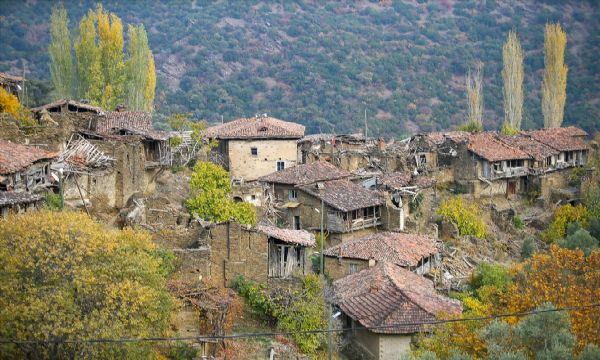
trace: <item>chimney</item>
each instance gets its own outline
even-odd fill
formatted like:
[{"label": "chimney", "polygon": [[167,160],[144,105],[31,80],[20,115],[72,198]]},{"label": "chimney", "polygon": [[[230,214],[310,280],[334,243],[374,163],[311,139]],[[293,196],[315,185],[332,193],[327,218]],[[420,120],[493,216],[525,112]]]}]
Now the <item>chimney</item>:
[{"label": "chimney", "polygon": [[386,145],[384,140],[383,138],[379,138],[378,141],[378,147],[380,151],[383,151],[384,150]]}]

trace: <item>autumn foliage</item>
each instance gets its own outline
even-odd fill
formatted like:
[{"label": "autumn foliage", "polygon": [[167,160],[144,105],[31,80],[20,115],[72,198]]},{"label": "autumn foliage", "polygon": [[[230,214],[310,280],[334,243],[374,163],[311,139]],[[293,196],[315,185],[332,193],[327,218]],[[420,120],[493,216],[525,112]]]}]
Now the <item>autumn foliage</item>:
[{"label": "autumn foliage", "polygon": [[173,301],[165,286],[165,275],[162,270],[163,260],[158,254],[148,234],[132,230],[116,231],[94,222],[82,213],[39,211],[10,217],[0,221],[0,266],[2,278],[0,282],[0,338],[20,340],[49,340],[58,342],[0,345],[0,353],[6,358],[148,358],[156,355],[150,343],[101,344],[93,343],[59,343],[64,340],[85,339],[111,339],[162,336],[168,335]]}]

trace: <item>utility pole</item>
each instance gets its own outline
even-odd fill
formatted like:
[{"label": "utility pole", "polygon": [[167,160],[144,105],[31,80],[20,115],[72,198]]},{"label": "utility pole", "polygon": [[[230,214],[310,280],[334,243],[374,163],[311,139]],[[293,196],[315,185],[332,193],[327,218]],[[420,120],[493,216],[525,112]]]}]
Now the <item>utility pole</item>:
[{"label": "utility pole", "polygon": [[59,180],[60,200],[60,207],[61,211],[63,210],[64,206],[64,191],[63,178],[64,180],[63,173],[64,171],[62,167],[59,170]]},{"label": "utility pole", "polygon": [[365,106],[364,117],[365,134],[365,140],[368,136],[368,132],[367,119],[367,110]]},{"label": "utility pole", "polygon": [[325,242],[324,235],[324,202],[322,198],[321,201],[321,213],[320,234],[320,238],[321,242],[320,247],[321,267],[321,276],[324,276],[324,257],[323,253],[324,249],[324,240]]}]

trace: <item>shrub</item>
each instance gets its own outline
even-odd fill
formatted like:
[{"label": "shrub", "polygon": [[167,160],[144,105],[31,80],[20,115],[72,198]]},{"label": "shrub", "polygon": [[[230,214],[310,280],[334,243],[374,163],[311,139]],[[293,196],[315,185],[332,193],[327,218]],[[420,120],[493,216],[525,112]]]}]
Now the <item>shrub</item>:
[{"label": "shrub", "polygon": [[457,225],[460,235],[471,235],[480,238],[484,238],[486,234],[486,227],[484,222],[478,216],[478,211],[476,205],[472,204],[470,205],[466,205],[461,197],[455,196],[443,202],[437,211],[445,220],[454,222]]},{"label": "shrub", "polygon": [[194,348],[191,344],[186,344],[188,343],[178,341],[175,345],[170,348],[168,353],[167,358],[171,360],[192,360],[196,358],[198,354],[198,350]]},{"label": "shrub", "polygon": [[574,206],[567,204],[557,208],[554,213],[554,218],[547,231],[542,234],[542,238],[546,243],[551,243],[563,238],[566,236],[567,227],[570,223],[577,222],[584,228],[587,226],[589,215],[587,208],[581,204]]},{"label": "shrub", "polygon": [[578,229],[578,230],[570,234],[565,238],[557,241],[557,245],[564,248],[572,250],[578,249],[584,252],[585,256],[589,256],[590,253],[598,247],[598,239],[594,238],[587,230],[583,229]]},{"label": "shrub", "polygon": [[524,225],[522,219],[517,215],[515,215],[513,219],[513,222],[516,229],[523,229]]},{"label": "shrub", "polygon": [[501,132],[503,135],[510,136],[516,135],[520,132],[519,131],[518,129],[511,126],[508,122],[504,122],[502,127]]},{"label": "shrub", "polygon": [[511,278],[509,273],[509,269],[503,266],[487,263],[480,263],[477,267],[471,278],[470,284],[473,289],[477,290],[485,286],[492,286],[497,288],[503,292],[511,282]]},{"label": "shrub", "polygon": [[56,194],[52,192],[47,192],[45,195],[45,202],[47,207],[51,210],[59,210],[61,206],[61,198],[60,194]]},{"label": "shrub", "polygon": [[525,238],[520,251],[521,259],[524,260],[529,258],[534,254],[537,249],[537,247],[535,243],[535,239],[529,236],[527,237],[525,237]]},{"label": "shrub", "polygon": [[480,124],[476,122],[470,122],[465,124],[458,127],[457,130],[459,131],[463,131],[472,133],[481,132],[483,131],[483,126]]},{"label": "shrub", "polygon": [[421,207],[424,197],[423,193],[419,193],[410,201],[409,206],[409,208],[411,213],[417,215],[415,216],[420,216],[421,214]]}]

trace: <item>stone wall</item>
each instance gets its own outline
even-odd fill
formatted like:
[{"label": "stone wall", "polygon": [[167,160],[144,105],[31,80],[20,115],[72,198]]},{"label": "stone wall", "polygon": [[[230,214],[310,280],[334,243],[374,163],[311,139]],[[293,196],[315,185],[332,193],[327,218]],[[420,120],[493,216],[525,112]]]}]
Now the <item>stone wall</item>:
[{"label": "stone wall", "polygon": [[[257,180],[257,178],[271,173],[277,171],[277,161],[285,161],[285,168],[295,166],[297,162],[297,143],[295,139],[283,139],[281,140],[228,140],[228,147],[229,169],[232,177],[238,178],[242,178],[247,181]],[[257,148],[257,154],[255,157],[251,153],[251,148]]]},{"label": "stone wall", "polygon": [[357,269],[357,272],[369,268],[369,261],[365,260],[353,259],[341,258],[325,256],[324,259],[325,266],[324,269],[327,276],[334,280],[340,279],[351,274],[350,269],[350,265],[356,265]]}]

